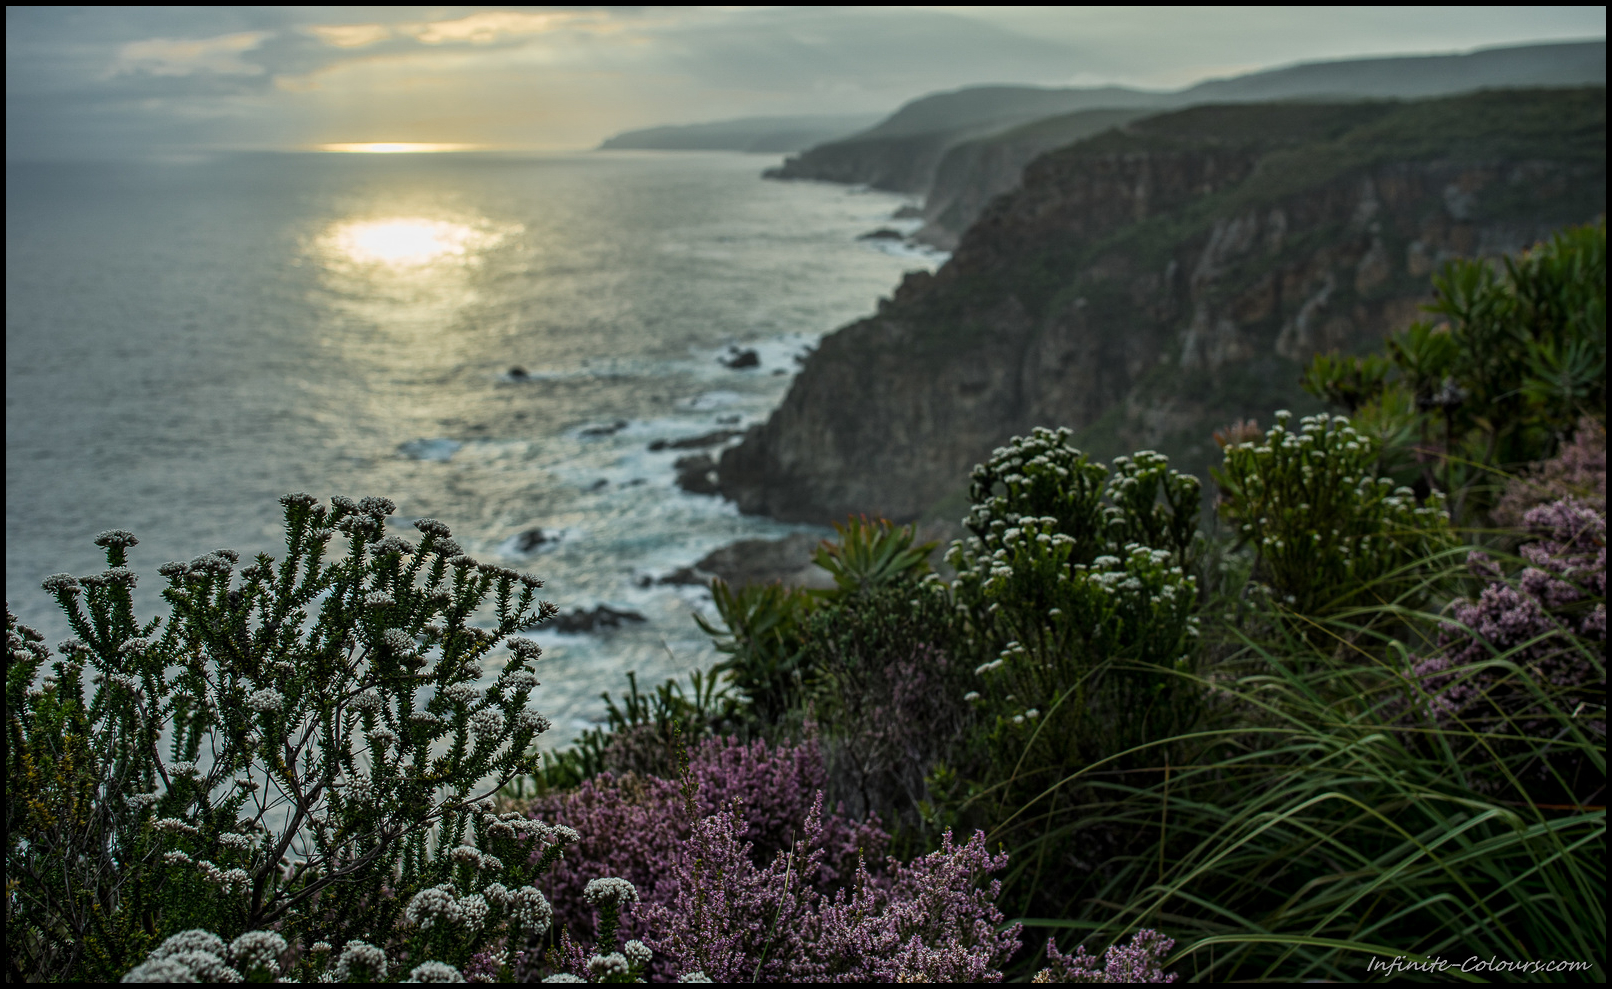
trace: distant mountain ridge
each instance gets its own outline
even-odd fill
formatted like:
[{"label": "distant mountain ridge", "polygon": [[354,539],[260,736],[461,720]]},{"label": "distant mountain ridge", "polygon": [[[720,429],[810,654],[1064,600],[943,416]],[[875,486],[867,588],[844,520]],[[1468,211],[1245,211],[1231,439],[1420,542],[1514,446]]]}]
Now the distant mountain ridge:
[{"label": "distant mountain ridge", "polygon": [[859,132],[881,120],[880,114],[832,115],[753,117],[685,125],[666,125],[627,131],[610,137],[600,145],[600,150],[723,150],[759,153],[788,153]]},{"label": "distant mountain ridge", "polygon": [[1149,92],[1121,87],[1054,89],[1016,86],[975,87],[918,98],[865,131],[808,149],[763,174],[770,178],[819,180],[855,184],[923,196],[926,225],[918,239],[949,249],[992,198],[1017,186],[1023,167],[1042,153],[1089,135],[1098,118],[1077,115],[1098,110],[1110,112],[1112,127],[1150,112],[1211,103],[1430,97],[1491,88],[1605,85],[1605,40],[1485,49],[1463,54],[1401,56],[1306,63],[1205,82],[1174,92]]}]

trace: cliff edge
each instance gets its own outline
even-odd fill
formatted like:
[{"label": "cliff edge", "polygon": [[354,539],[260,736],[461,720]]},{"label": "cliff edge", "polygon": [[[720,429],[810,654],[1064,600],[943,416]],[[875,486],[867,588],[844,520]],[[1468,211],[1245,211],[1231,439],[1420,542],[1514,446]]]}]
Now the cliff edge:
[{"label": "cliff edge", "polygon": [[930,513],[965,484],[969,469],[1009,437],[1039,425],[1072,427],[1089,450],[1103,458],[1136,448],[1158,448],[1186,469],[1202,469],[1214,456],[1209,431],[1228,420],[1309,405],[1296,384],[1302,363],[1318,351],[1367,349],[1417,316],[1434,268],[1449,257],[1516,253],[1565,224],[1587,222],[1605,210],[1605,89],[1501,91],[1413,102],[1291,103],[1199,107],[1142,119],[1042,156],[1026,168],[1022,187],[993,201],[937,274],[911,273],[877,313],[825,337],[774,414],[720,459],[719,486],[745,512],[818,523],[862,511],[904,522]]}]

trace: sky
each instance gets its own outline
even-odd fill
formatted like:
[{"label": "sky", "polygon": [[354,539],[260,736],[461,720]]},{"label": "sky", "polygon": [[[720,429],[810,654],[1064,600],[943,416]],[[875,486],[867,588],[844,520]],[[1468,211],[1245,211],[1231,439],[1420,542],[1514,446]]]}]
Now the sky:
[{"label": "sky", "polygon": [[385,142],[538,150],[581,149],[628,128],[752,116],[883,113],[926,93],[978,84],[1125,85],[1158,90],[1305,61],[1394,54],[1442,53],[1535,42],[1605,38],[1605,7],[1468,7],[1339,8],[983,7],[124,7],[7,7],[7,158],[43,160],[179,154],[217,150],[291,150]]}]

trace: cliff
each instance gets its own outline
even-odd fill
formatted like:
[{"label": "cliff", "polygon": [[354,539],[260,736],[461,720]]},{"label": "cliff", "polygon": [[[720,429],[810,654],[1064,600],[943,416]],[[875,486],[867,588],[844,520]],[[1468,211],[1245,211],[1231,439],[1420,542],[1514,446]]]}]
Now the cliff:
[{"label": "cliff", "polygon": [[1147,112],[1209,104],[1304,99],[1419,98],[1497,88],[1605,85],[1605,43],[1597,41],[1489,49],[1463,54],[1357,59],[1302,64],[1201,83],[1175,92],[1151,93],[1117,87],[1094,89],[1036,89],[1025,87],[981,87],[928,96],[908,104],[872,129],[806,150],[763,174],[772,178],[802,178],[857,184],[923,196],[926,225],[918,239],[949,250],[992,198],[1017,187],[1023,167],[1040,154],[1096,132],[1106,114],[1112,127]]},{"label": "cliff", "polygon": [[1210,430],[1228,420],[1310,405],[1296,385],[1302,363],[1319,350],[1364,350],[1417,316],[1435,266],[1451,256],[1514,253],[1564,224],[1589,221],[1605,209],[1605,90],[1501,91],[1409,103],[1285,104],[1199,107],[1140,120],[1040,157],[1025,171],[1023,187],[992,202],[936,275],[911,273],[877,313],[824,338],[774,415],[721,457],[719,487],[745,511],[816,523],[863,511],[901,520],[923,517],[956,496],[970,468],[1004,440],[1038,425],[1070,426],[1099,457],[1139,448],[1158,448],[1187,469],[1200,469],[1214,458]]}]

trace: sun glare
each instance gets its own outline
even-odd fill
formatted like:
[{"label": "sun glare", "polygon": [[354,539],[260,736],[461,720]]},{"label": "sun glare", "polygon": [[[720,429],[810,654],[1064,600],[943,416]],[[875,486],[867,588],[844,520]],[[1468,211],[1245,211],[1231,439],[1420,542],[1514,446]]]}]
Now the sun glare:
[{"label": "sun glare", "polygon": [[383,142],[379,143],[336,143],[320,145],[319,150],[329,152],[381,154],[453,152],[476,150],[482,146],[472,144],[452,143],[430,143]]},{"label": "sun glare", "polygon": [[421,218],[395,218],[393,219],[349,222],[332,232],[332,242],[338,251],[353,261],[404,266],[414,266],[463,257],[482,245],[488,236],[466,225]]}]

